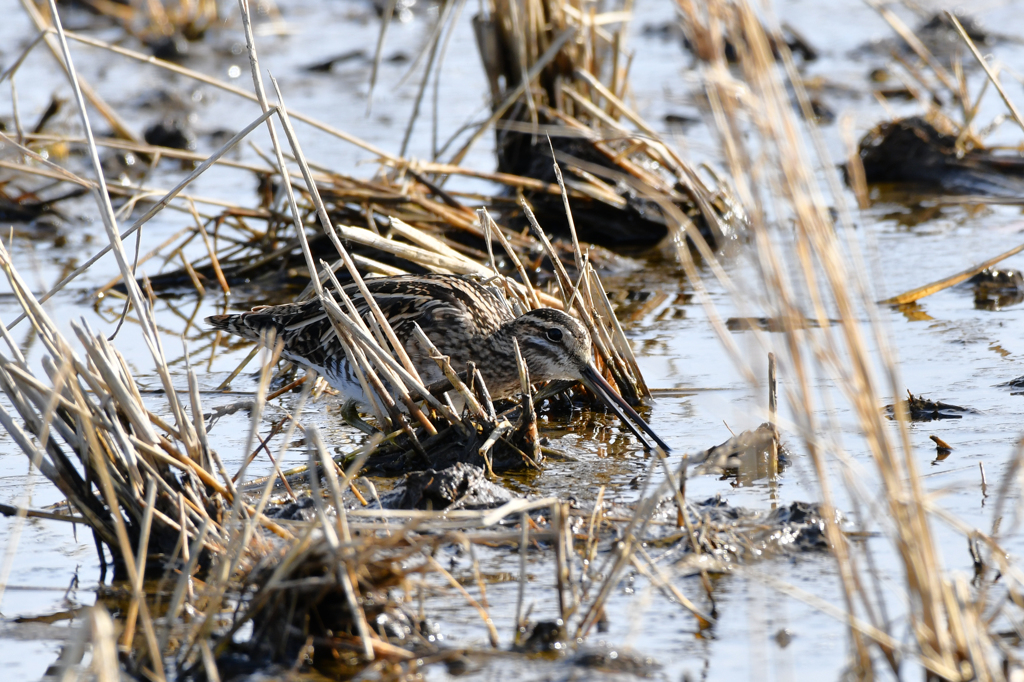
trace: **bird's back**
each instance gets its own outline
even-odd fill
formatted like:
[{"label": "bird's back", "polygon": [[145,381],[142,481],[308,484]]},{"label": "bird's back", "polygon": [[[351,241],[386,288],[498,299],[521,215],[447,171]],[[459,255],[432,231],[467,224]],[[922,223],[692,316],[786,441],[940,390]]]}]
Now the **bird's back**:
[{"label": "bird's back", "polygon": [[[477,346],[513,317],[505,301],[490,288],[464,277],[452,275],[408,275],[366,280],[366,286],[402,343],[425,384],[442,379],[441,371],[414,339],[414,328],[417,323],[442,354],[450,356],[457,371],[461,371]],[[351,394],[358,382],[354,379],[342,346],[319,300],[315,299],[307,302],[258,307],[247,313],[212,316],[205,320],[215,328],[255,340],[272,331],[284,342],[282,354],[288,359],[315,369],[343,393]],[[353,283],[343,288],[361,317],[369,316],[369,305]]]}]

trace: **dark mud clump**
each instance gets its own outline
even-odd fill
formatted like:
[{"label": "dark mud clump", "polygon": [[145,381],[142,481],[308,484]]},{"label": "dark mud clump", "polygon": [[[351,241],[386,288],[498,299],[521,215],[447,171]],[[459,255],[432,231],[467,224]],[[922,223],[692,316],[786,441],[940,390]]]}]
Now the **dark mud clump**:
[{"label": "dark mud clump", "polygon": [[998,310],[1021,303],[1024,299],[1024,276],[1020,271],[1014,269],[989,267],[968,280],[968,284],[972,285],[974,293],[975,308],[982,310]]},{"label": "dark mud clump", "polygon": [[[665,238],[668,232],[661,210],[656,203],[642,197],[634,190],[626,186],[618,186],[617,191],[623,202],[618,206],[587,197],[571,197],[570,204],[574,221],[582,239],[606,246],[638,246],[655,244]],[[526,177],[552,184],[556,182],[551,153],[547,140],[534,135],[498,129],[498,171]],[[569,159],[581,165],[606,169],[621,174],[620,170],[588,140],[558,137],[550,140],[562,162]],[[567,237],[570,233],[561,196],[540,192],[525,192],[539,223],[554,234]],[[511,209],[506,214],[512,227],[520,229],[528,224],[525,216],[518,209]],[[690,217],[699,223],[704,223],[694,206]]]},{"label": "dark mud clump", "polygon": [[421,428],[415,440],[407,436],[402,436],[391,442],[383,444],[366,461],[363,471],[366,475],[399,476],[412,472],[432,470],[441,471],[459,465],[484,466],[494,472],[539,470],[542,457],[537,441],[535,414],[530,410],[527,417],[520,416],[522,411],[517,408],[506,416],[514,426],[509,433],[498,438],[484,456],[480,452],[497,423],[478,423],[467,418],[452,425],[438,428],[438,434],[428,437]]},{"label": "dark mud clump", "polygon": [[[908,400],[902,403],[907,411],[911,421],[920,421],[924,422],[945,419],[960,419],[966,414],[975,414],[979,412],[972,408],[958,406],[939,401],[935,401],[914,395],[908,391]],[[895,405],[886,405],[885,410],[886,416],[891,419],[895,419]]]},{"label": "dark mud clump", "polygon": [[519,633],[523,643],[512,646],[512,650],[518,653],[529,654],[538,654],[569,655],[564,663],[577,669],[563,679],[584,679],[585,672],[581,670],[614,675],[624,674],[636,678],[651,678],[660,668],[653,658],[630,650],[609,646],[603,641],[591,646],[581,646],[574,650],[574,645],[566,641],[565,628],[561,618],[550,621],[542,621],[534,624],[526,623],[521,626]]},{"label": "dark mud clump", "polygon": [[566,638],[564,622],[560,618],[552,621],[543,621],[531,624],[525,623],[519,627],[519,638],[522,642],[513,646],[513,650],[524,653],[545,653],[558,651],[566,648]]},{"label": "dark mud clump", "polygon": [[408,474],[391,492],[381,496],[380,503],[382,508],[393,509],[449,510],[454,509],[485,509],[497,507],[512,500],[515,496],[503,487],[488,480],[483,468],[469,464],[459,463],[440,471],[432,469]]},{"label": "dark mud clump", "polygon": [[311,496],[306,495],[281,505],[268,507],[264,514],[269,518],[280,520],[303,521],[312,521],[316,516],[315,504]]},{"label": "dark mud clump", "polygon": [[1024,376],[1020,376],[1010,381],[998,384],[998,387],[1006,387],[1011,389],[1011,395],[1024,395]]},{"label": "dark mud clump", "polygon": [[603,646],[585,648],[577,652],[572,662],[576,667],[608,674],[626,674],[640,678],[650,678],[661,668],[652,657],[642,655],[631,651]]},{"label": "dark mud clump", "polygon": [[[700,551],[695,551],[687,533],[682,531],[678,523],[649,528],[646,543],[653,548],[665,547],[665,552],[659,556],[659,562],[671,562],[684,574],[706,571],[726,573],[736,566],[773,557],[804,553],[829,552],[830,547],[825,530],[826,521],[820,504],[797,501],[771,511],[757,511],[731,505],[720,495],[697,502],[687,501],[686,508]],[[675,520],[676,512],[673,502],[667,501],[660,510],[666,520]],[[843,516],[835,511],[835,523],[843,523]]]},{"label": "dark mud clump", "polygon": [[[962,40],[951,19],[945,12],[938,12],[920,24],[914,34],[936,55],[951,55],[958,49],[962,48]],[[989,32],[979,21],[970,15],[958,15],[957,20],[973,42],[980,46],[989,46],[997,42],[998,36]]]},{"label": "dark mud clump", "polygon": [[145,130],[144,138],[147,143],[152,145],[183,150],[195,150],[197,146],[197,140],[196,135],[187,119],[180,117],[169,117],[154,124]]},{"label": "dark mud clump", "polygon": [[765,525],[773,529],[760,539],[766,544],[770,542],[781,547],[786,547],[800,552],[817,551],[827,551],[829,546],[824,529],[824,522],[821,516],[821,510],[818,504],[796,501],[787,506],[774,509],[765,518]]},{"label": "dark mud clump", "polygon": [[[40,196],[33,192],[18,192],[10,193],[0,188],[0,220],[23,223],[34,221],[44,216],[53,215],[55,219],[58,214],[55,208],[58,203],[65,200],[82,196],[87,193],[87,189],[82,188],[45,197]],[[41,235],[45,238],[50,238],[52,230],[48,228],[55,224],[55,220],[45,220],[29,229],[23,228],[20,232],[21,236],[36,236]]]},{"label": "dark mud clump", "polygon": [[1024,192],[1024,161],[1019,156],[999,155],[983,149],[958,147],[956,135],[941,132],[922,117],[910,117],[881,124],[865,135],[859,143],[859,153],[868,185],[889,184],[903,185],[919,191],[930,193],[941,192],[964,195],[1019,196]]}]

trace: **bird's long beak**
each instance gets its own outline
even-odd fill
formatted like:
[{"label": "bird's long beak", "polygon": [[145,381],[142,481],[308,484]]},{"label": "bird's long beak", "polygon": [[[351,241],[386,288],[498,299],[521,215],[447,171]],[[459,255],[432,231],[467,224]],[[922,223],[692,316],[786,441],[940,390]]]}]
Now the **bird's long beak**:
[{"label": "bird's long beak", "polygon": [[621,397],[593,366],[588,364],[581,372],[582,382],[592,391],[600,397],[607,406],[613,410],[620,419],[644,445],[645,449],[653,449],[644,434],[648,436],[666,453],[670,451],[669,447],[625,400]]}]

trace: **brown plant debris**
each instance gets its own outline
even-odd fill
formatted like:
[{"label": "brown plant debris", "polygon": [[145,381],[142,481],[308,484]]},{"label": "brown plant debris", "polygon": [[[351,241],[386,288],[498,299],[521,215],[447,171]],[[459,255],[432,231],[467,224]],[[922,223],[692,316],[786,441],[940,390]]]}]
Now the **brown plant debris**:
[{"label": "brown plant debris", "polygon": [[[902,402],[903,409],[905,409],[911,421],[929,421],[945,419],[960,419],[966,414],[978,414],[977,410],[928,399],[918,396],[914,396],[908,389],[908,400]],[[895,406],[887,405],[884,409],[887,417],[895,420]]]}]

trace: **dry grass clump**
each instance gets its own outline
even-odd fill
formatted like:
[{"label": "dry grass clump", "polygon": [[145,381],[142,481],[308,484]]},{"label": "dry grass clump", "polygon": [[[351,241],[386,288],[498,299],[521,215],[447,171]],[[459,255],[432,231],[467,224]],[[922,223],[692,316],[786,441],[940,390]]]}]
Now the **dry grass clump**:
[{"label": "dry grass clump", "polygon": [[[567,185],[578,193],[573,197],[573,211],[583,240],[609,244],[654,244],[668,235],[668,209],[684,214],[712,244],[735,238],[743,225],[743,213],[716,179],[701,178],[657,132],[623,101],[628,91],[631,56],[626,46],[630,12],[627,4],[601,13],[585,3],[538,0],[500,0],[489,2],[474,22],[478,44],[491,87],[499,172],[528,177],[544,183],[553,183],[552,156],[568,171]],[[569,230],[557,198],[541,189],[525,186],[522,190],[541,222],[555,233],[567,234]],[[452,159],[456,164],[475,139],[474,135]],[[522,215],[510,209],[504,213],[510,221],[523,221]]]},{"label": "dry grass clump", "polygon": [[[383,543],[360,542],[350,562],[321,540],[294,546],[289,554],[250,574],[247,579],[256,590],[245,613],[252,622],[253,634],[243,645],[231,648],[243,651],[256,665],[297,660],[305,654],[316,668],[351,675],[367,666],[361,636],[366,636],[373,658],[406,660],[414,655],[412,651],[387,642],[394,640],[403,645],[407,639],[428,639],[430,633],[420,632],[420,625],[390,598],[390,588],[400,585],[411,571],[401,570],[401,553],[387,550]],[[359,590],[358,604],[353,604],[338,575],[338,571],[347,571],[349,564]],[[289,568],[284,574],[280,569],[283,565]]]}]

